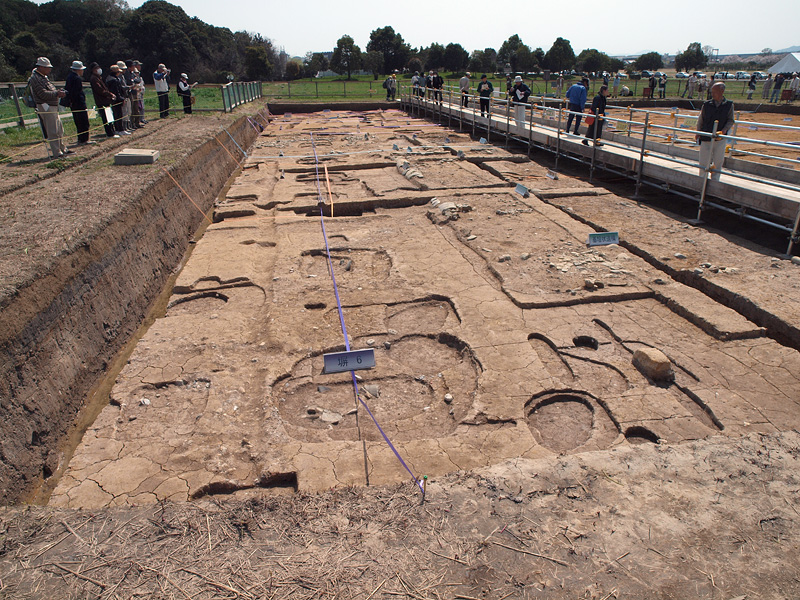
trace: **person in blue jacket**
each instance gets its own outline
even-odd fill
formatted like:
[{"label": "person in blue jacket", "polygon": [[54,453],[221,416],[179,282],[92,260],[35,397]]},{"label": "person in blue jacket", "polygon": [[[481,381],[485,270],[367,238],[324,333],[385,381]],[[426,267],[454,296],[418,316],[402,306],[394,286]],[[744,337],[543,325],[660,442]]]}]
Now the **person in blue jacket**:
[{"label": "person in blue jacket", "polygon": [[566,130],[568,134],[573,118],[575,118],[575,125],[574,134],[579,136],[579,130],[582,119],[581,114],[584,110],[587,98],[589,83],[588,78],[583,78],[580,83],[576,83],[571,86],[566,93],[566,97],[570,113],[567,119]]}]

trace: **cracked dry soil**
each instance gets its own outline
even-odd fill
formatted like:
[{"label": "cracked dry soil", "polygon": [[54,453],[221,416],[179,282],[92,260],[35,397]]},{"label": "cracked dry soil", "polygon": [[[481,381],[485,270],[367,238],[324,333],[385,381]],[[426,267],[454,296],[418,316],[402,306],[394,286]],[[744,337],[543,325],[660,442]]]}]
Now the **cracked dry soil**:
[{"label": "cracked dry soil", "polygon": [[[729,236],[694,227],[573,176],[547,177],[548,156],[538,162],[397,111],[329,112],[277,117],[256,141],[241,175],[234,181],[176,280],[165,315],[148,328],[118,375],[109,400],[63,470],[47,506],[3,510],[0,591],[14,597],[353,598],[794,598],[798,592],[800,357],[790,327],[774,332],[773,325],[796,313],[800,267]],[[359,372],[357,402],[350,374],[323,374],[322,355],[345,347],[320,224],[319,198],[350,346],[375,350],[376,368]],[[620,231],[622,246],[586,247],[593,217]],[[637,367],[632,357],[655,349],[670,361],[668,378]],[[425,501],[363,407],[367,406],[414,476],[428,476]],[[742,296],[759,298],[757,315],[730,300]],[[696,273],[693,260],[724,266]],[[529,198],[514,193],[518,181],[530,188]],[[679,252],[691,238],[694,254]],[[658,238],[635,234],[658,229]]]}]

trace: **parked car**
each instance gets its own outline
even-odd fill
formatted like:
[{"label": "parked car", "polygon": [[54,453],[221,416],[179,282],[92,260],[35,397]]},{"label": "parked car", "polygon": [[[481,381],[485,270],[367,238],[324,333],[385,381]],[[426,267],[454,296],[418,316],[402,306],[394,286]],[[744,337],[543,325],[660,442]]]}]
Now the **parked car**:
[{"label": "parked car", "polygon": [[757,71],[753,73],[756,77],[757,80],[762,80],[767,78],[767,74],[763,72]]},{"label": "parked car", "polygon": [[666,73],[659,71],[658,71],[654,73],[655,77],[659,78],[663,76],[666,76],[668,79],[668,75]]},{"label": "parked car", "polygon": [[618,72],[617,75],[618,77],[619,75],[620,79],[626,79],[628,78],[628,74],[624,72]]},{"label": "parked car", "polygon": [[706,73],[697,71],[696,71],[692,73],[699,79],[706,77]]},{"label": "parked car", "polygon": [[690,76],[688,73],[684,72],[678,72],[680,73],[676,73],[675,77],[678,79],[685,79],[689,77]]},{"label": "parked car", "polygon": [[648,78],[654,75],[654,73],[648,70],[642,70],[641,73],[641,77],[646,78]]},{"label": "parked car", "polygon": [[735,74],[728,72],[718,72],[714,74],[714,78],[715,80],[726,79],[733,79],[735,78]]},{"label": "parked car", "polygon": [[746,80],[750,79],[750,73],[749,73],[745,71],[737,71],[735,77],[738,80]]}]

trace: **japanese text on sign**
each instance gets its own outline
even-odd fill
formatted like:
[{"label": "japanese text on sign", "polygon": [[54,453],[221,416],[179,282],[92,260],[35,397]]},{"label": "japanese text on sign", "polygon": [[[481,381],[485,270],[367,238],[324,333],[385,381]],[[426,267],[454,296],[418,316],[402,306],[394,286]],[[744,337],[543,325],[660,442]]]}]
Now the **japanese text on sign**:
[{"label": "japanese text on sign", "polygon": [[619,236],[618,232],[604,232],[602,233],[590,233],[587,243],[588,246],[608,245],[613,244],[619,244]]},{"label": "japanese text on sign", "polygon": [[324,364],[323,373],[334,373],[367,369],[371,369],[375,367],[374,349],[366,349],[344,352],[332,353],[323,355]]}]

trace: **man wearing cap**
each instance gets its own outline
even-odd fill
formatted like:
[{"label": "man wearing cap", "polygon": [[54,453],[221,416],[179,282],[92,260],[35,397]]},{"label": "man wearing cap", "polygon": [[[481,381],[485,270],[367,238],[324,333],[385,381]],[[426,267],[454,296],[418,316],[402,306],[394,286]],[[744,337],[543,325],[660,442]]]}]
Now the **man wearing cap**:
[{"label": "man wearing cap", "polygon": [[89,141],[89,132],[90,126],[87,111],[86,98],[83,89],[83,76],[85,67],[81,61],[76,60],[72,64],[70,71],[67,76],[66,81],[65,88],[74,123],[76,127],[78,142],[79,146],[94,143]]},{"label": "man wearing cap", "polygon": [[141,127],[139,109],[139,89],[138,82],[140,78],[134,68],[133,61],[129,59],[125,61],[127,69],[123,72],[128,89],[128,96],[130,103],[130,107],[131,111],[130,115],[131,129],[137,129]]},{"label": "man wearing cap", "polygon": [[131,111],[130,88],[128,67],[124,61],[120,60],[116,64],[119,69],[117,75],[123,92],[122,109],[122,120],[123,126],[126,131],[133,129],[131,119],[132,109]]},{"label": "man wearing cap", "polygon": [[48,77],[52,70],[52,65],[47,57],[39,57],[36,62],[36,67],[32,72],[30,83],[31,94],[37,105],[37,113],[41,121],[44,132],[50,146],[52,158],[58,158],[73,152],[67,149],[64,143],[64,134],[62,125],[58,115],[59,100],[68,94],[63,90],[57,90]]},{"label": "man wearing cap", "polygon": [[589,83],[588,78],[583,78],[580,83],[576,83],[571,86],[566,93],[566,97],[570,113],[567,118],[566,131],[568,133],[574,117],[576,122],[574,132],[575,135],[579,135],[579,130],[582,118],[581,114],[584,110],[587,98]]},{"label": "man wearing cap", "polygon": [[515,120],[518,126],[522,127],[526,124],[525,110],[531,90],[523,81],[522,77],[518,75],[515,77],[511,92],[511,98],[515,106]]},{"label": "man wearing cap", "polygon": [[138,127],[144,127],[147,122],[145,118],[144,105],[144,100],[146,87],[141,72],[142,63],[135,59],[132,63],[132,71],[134,74],[134,85],[137,91],[137,101],[138,109],[136,113],[138,116]]},{"label": "man wearing cap", "polygon": [[462,101],[461,103],[462,107],[468,107],[468,103],[470,90],[470,81],[471,73],[467,71],[464,76],[460,79],[459,84],[460,89],[462,94]]},{"label": "man wearing cap", "polygon": [[153,75],[154,81],[159,103],[159,111],[161,119],[169,116],[169,76],[171,71],[165,67],[164,63],[160,63]]},{"label": "man wearing cap", "polygon": [[177,94],[182,98],[184,113],[187,114],[192,114],[191,102],[192,98],[191,91],[194,86],[197,85],[197,81],[193,84],[188,84],[188,75],[181,72],[179,81],[177,85]]}]

